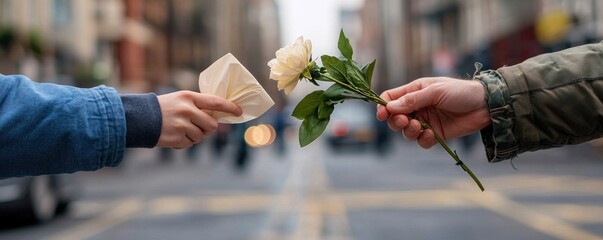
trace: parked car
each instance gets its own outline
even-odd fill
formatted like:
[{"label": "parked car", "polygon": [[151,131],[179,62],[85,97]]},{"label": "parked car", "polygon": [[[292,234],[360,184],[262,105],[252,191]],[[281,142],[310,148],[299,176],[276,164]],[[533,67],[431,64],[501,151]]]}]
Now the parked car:
[{"label": "parked car", "polygon": [[28,221],[40,223],[48,221],[52,219],[58,214],[66,212],[70,203],[75,199],[79,191],[76,182],[72,179],[76,176],[68,175],[45,175],[41,176],[13,178],[0,180],[0,216],[13,215],[24,218]]},{"label": "parked car", "polygon": [[344,103],[337,105],[331,117],[329,125],[325,131],[327,141],[335,151],[344,146],[366,145],[373,144],[376,139],[376,127],[374,119],[375,114],[371,109],[371,105],[364,102],[356,101],[347,101]]}]

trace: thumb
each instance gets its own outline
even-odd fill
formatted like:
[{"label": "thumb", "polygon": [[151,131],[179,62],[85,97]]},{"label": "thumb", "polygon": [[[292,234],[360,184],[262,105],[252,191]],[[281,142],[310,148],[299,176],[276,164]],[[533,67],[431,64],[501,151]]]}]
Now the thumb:
[{"label": "thumb", "polygon": [[392,114],[409,114],[422,109],[429,106],[433,105],[435,97],[434,93],[427,88],[421,90],[413,92],[408,93],[398,99],[389,102],[386,107],[388,111]]}]

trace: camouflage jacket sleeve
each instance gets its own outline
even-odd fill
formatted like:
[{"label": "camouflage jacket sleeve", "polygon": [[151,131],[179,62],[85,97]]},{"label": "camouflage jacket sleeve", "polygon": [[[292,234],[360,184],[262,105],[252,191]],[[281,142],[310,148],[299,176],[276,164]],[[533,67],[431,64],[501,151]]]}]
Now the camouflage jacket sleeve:
[{"label": "camouflage jacket sleeve", "polygon": [[603,43],[596,43],[577,47],[554,53],[537,56],[517,65],[482,72],[474,77],[481,81],[485,88],[487,101],[493,125],[481,130],[482,140],[485,146],[488,160],[494,162],[512,158],[523,152],[562,146],[569,144],[577,144],[601,137],[603,132]]}]

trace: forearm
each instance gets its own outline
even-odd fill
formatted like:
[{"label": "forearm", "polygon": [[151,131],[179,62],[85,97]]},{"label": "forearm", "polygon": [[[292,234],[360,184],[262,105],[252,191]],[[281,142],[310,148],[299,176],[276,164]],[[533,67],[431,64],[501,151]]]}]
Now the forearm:
[{"label": "forearm", "polygon": [[489,161],[498,161],[511,158],[522,152],[580,143],[600,137],[603,131],[602,123],[603,115],[603,107],[601,101],[603,97],[603,44],[599,43],[578,47],[555,53],[542,55],[528,60],[520,64],[508,67],[504,67],[496,71],[484,72],[477,76],[486,86],[488,102],[493,123],[491,127],[482,130],[482,136],[487,152]]},{"label": "forearm", "polygon": [[99,87],[88,89],[83,89],[53,84],[35,83],[22,76],[0,76],[0,148],[0,178],[30,175],[65,173],[94,170],[107,166],[116,166],[121,162],[124,153],[126,134],[125,114],[120,98],[114,89],[106,87]]}]

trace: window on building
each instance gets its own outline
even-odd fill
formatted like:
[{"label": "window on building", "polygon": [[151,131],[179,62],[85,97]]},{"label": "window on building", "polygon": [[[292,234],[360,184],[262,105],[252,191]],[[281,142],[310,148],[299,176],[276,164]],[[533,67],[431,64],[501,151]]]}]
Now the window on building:
[{"label": "window on building", "polygon": [[52,5],[53,9],[53,24],[58,28],[63,28],[68,27],[72,19],[72,9],[71,0],[54,0]]}]

